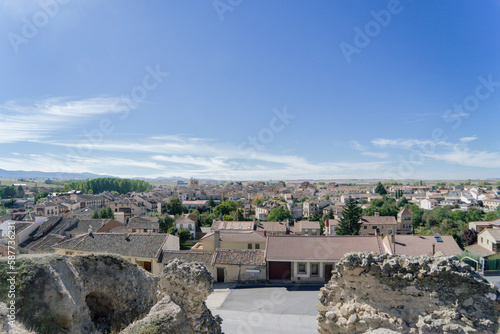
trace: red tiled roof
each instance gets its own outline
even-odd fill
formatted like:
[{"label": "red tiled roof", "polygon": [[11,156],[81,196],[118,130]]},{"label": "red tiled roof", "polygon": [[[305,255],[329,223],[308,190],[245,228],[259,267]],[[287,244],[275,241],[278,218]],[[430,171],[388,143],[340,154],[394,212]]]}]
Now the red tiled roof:
[{"label": "red tiled roof", "polygon": [[[400,255],[418,256],[423,255],[432,255],[433,248],[432,245],[435,245],[435,252],[441,252],[447,256],[453,256],[462,251],[452,236],[445,235],[443,236],[415,235],[395,235],[395,240],[396,250],[395,254]],[[391,237],[386,235],[383,239],[383,244],[386,251],[392,254],[394,247],[389,241]],[[443,242],[438,242],[438,238]]]},{"label": "red tiled roof", "polygon": [[392,216],[363,216],[360,221],[360,223],[370,225],[376,225],[391,224],[396,225],[397,223],[394,217]]},{"label": "red tiled roof", "polygon": [[285,232],[287,231],[288,223],[286,222],[275,222],[259,221],[256,226],[256,230],[258,231],[279,232]]},{"label": "red tiled roof", "polygon": [[382,253],[382,249],[379,246],[376,236],[269,236],[266,247],[266,260],[272,260],[290,261],[297,260],[339,260],[345,254],[351,252],[369,252]]}]

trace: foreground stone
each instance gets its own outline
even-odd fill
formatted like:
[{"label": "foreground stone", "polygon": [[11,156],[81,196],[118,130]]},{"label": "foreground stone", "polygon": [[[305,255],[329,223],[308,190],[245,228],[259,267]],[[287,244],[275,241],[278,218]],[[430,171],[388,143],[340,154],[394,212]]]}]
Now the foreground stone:
[{"label": "foreground stone", "polygon": [[323,333],[375,333],[380,329],[401,333],[497,333],[499,324],[499,294],[495,288],[466,264],[453,257],[436,256],[432,257],[426,256],[415,257],[388,255],[377,256],[370,253],[349,253],[340,261],[332,278],[320,291],[318,309],[318,332]]},{"label": "foreground stone", "polygon": [[183,263],[177,260],[171,262],[161,276],[154,276],[120,257],[108,255],[91,255],[77,256],[46,255],[19,257],[16,264],[16,322],[9,323],[7,306],[11,300],[5,292],[9,287],[7,280],[9,276],[6,263],[0,261],[0,301],[0,333],[100,333],[104,332],[125,333],[221,333],[220,318],[214,317],[206,307],[204,302],[212,288],[210,275],[203,266]]}]

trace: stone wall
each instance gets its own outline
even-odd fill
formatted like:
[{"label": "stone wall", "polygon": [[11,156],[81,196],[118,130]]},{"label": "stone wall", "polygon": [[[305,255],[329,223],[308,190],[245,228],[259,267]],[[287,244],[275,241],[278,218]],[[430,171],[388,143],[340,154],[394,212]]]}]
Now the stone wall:
[{"label": "stone wall", "polygon": [[487,282],[469,266],[454,257],[446,257],[437,255],[433,257],[426,256],[416,257],[389,255],[376,256],[370,253],[349,253],[339,262],[332,278],[321,290],[319,298],[317,323],[319,333],[366,333],[378,329],[392,330],[398,333],[498,333],[499,299],[500,295],[494,286]]},{"label": "stone wall", "polygon": [[[206,308],[204,301],[212,289],[210,275],[204,267],[173,262],[168,273],[156,277],[120,257],[108,255],[90,255],[78,256],[45,255],[43,256],[19,256],[16,265],[16,318],[17,322],[12,326],[8,324],[8,317],[3,316],[6,311],[6,303],[10,302],[5,292],[8,274],[8,266],[0,260],[0,305],[0,333],[24,333],[22,329],[30,328],[34,333],[99,333],[103,332],[146,333],[152,334],[166,332],[161,328],[150,326],[152,318],[169,319],[168,333],[220,333],[220,318],[214,318]],[[197,277],[196,295],[181,292],[191,289],[193,281],[188,279],[189,274]],[[165,281],[178,281],[176,284],[161,283]],[[181,301],[178,295],[186,299]],[[128,325],[133,330],[125,329]]]}]

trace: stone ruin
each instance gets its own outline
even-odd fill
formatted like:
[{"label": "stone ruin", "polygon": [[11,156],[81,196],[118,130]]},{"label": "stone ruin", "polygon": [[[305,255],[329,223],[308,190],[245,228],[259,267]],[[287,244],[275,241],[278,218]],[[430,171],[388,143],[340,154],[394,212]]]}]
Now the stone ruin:
[{"label": "stone ruin", "polygon": [[497,333],[499,328],[500,305],[499,300],[500,295],[494,285],[489,283],[469,266],[455,257],[435,256],[421,256],[417,257],[390,255],[377,256],[371,253],[351,253],[345,255],[338,264],[332,278],[321,290],[318,307],[317,328],[320,333],[476,333]]},{"label": "stone ruin", "polygon": [[92,255],[72,256],[52,255],[32,256],[17,258],[16,307],[16,322],[9,323],[7,306],[10,301],[5,292],[8,274],[7,263],[0,263],[0,329],[0,333],[129,333],[140,334],[171,333],[196,333],[217,334],[221,333],[221,320],[218,316],[214,317],[204,303],[212,289],[212,278],[204,266],[199,264],[187,264],[178,260],[170,262],[160,276],[153,275],[120,257],[109,255]]}]

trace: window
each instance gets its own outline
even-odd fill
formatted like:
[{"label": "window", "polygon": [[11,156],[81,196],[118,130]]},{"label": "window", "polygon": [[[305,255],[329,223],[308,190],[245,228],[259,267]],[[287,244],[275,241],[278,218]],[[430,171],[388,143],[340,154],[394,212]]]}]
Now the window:
[{"label": "window", "polygon": [[301,273],[306,273],[306,267],[305,263],[299,263],[298,266],[298,272]]},{"label": "window", "polygon": [[69,251],[66,251],[65,254],[68,255],[73,255],[73,252]]},{"label": "window", "polygon": [[311,275],[314,276],[318,276],[318,268],[319,268],[318,264],[311,264]]},{"label": "window", "polygon": [[483,237],[481,237],[481,243],[485,242],[483,241]]},{"label": "window", "polygon": [[367,226],[363,226],[364,229],[367,229]]},{"label": "window", "polygon": [[250,242],[248,245],[248,249],[252,249],[252,245]]},{"label": "window", "polygon": [[255,244],[255,249],[260,249],[260,244]]}]

